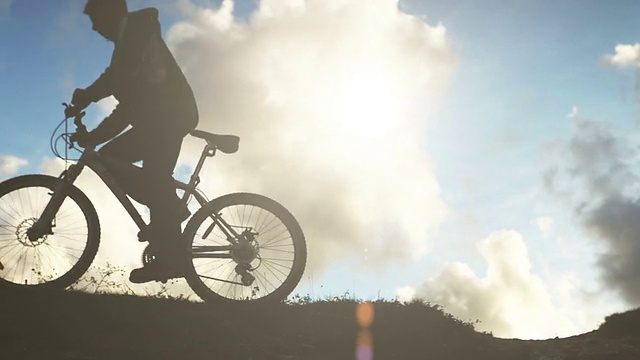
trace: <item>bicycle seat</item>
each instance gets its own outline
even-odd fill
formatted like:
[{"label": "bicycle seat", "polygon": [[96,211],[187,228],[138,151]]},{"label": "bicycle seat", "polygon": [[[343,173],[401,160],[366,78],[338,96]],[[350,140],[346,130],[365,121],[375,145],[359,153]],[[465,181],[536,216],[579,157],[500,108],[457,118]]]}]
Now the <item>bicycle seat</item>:
[{"label": "bicycle seat", "polygon": [[208,145],[217,149],[226,154],[231,154],[237,152],[239,147],[239,143],[240,137],[233,135],[223,135],[215,134],[200,130],[193,130],[190,134],[195,137],[203,139],[208,143]]}]

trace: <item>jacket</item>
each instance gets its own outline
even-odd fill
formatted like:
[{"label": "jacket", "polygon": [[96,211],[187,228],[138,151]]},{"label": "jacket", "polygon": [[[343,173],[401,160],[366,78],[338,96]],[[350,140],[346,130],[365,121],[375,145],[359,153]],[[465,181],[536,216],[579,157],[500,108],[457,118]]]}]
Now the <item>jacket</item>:
[{"label": "jacket", "polygon": [[195,128],[198,122],[198,110],[192,90],[179,66],[161,36],[161,28],[158,18],[158,9],[149,8],[129,13],[121,24],[120,35],[115,45],[110,65],[98,79],[86,89],[88,97],[94,102],[112,95],[120,102],[113,113],[99,127],[116,127],[124,129],[128,124],[145,129],[184,135]]}]

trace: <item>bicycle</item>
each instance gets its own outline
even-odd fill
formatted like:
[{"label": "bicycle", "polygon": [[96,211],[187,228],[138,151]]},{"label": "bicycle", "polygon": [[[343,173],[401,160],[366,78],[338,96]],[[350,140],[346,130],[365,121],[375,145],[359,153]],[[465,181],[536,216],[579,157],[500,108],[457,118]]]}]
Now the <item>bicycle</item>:
[{"label": "bicycle", "polygon": [[[201,207],[189,218],[182,234],[182,241],[190,261],[184,277],[193,291],[206,302],[241,302],[262,303],[285,300],[298,284],[305,268],[307,251],[303,231],[294,216],[282,205],[268,197],[251,193],[235,193],[224,195],[210,201],[197,187],[200,182],[200,173],[207,158],[215,156],[218,151],[228,154],[235,153],[239,147],[239,137],[231,135],[219,135],[195,129],[189,134],[206,142],[188,183],[175,180],[176,189],[183,191],[180,201],[186,206],[193,197]],[[105,159],[92,146],[82,150],[74,146],[67,123],[73,117],[77,132],[87,132],[82,120],[86,113],[75,111],[72,105],[64,104],[65,118],[54,131],[51,140],[51,147],[56,156],[63,158],[57,150],[57,143],[61,138],[65,144],[64,160],[68,160],[67,150],[72,148],[81,152],[80,158],[57,177],[39,174],[18,176],[0,183],[0,285],[21,288],[66,288],[77,282],[89,268],[98,250],[101,232],[98,215],[91,201],[74,183],[85,167],[92,169],[116,197],[141,231],[148,226],[104,163]],[[148,246],[142,256],[143,263],[154,260]],[[53,140],[63,122],[66,132]]]}]

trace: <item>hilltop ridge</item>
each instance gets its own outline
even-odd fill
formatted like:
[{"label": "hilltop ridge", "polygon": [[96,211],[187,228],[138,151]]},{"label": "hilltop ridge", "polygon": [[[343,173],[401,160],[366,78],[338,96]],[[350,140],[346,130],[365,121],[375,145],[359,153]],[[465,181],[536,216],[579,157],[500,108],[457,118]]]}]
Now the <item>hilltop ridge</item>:
[{"label": "hilltop ridge", "polygon": [[0,332],[2,359],[275,359],[452,359],[576,360],[580,359],[603,360],[640,359],[640,310],[610,316],[598,330],[571,338],[536,341],[497,339],[490,334],[476,332],[471,323],[461,321],[442,311],[438,306],[416,302],[409,304],[382,301],[372,303],[375,314],[370,329],[364,331],[355,319],[358,302],[337,298],[332,301],[300,301],[288,304],[278,304],[267,307],[215,306],[183,300],[139,297],[124,295],[92,294],[69,291],[41,291],[11,292],[1,289]]}]

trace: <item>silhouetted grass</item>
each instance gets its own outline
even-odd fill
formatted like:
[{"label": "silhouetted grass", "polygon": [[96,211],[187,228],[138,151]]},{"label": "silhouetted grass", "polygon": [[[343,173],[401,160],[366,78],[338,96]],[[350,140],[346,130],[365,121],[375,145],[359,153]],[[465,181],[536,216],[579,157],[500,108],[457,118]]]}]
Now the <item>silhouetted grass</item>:
[{"label": "silhouetted grass", "polygon": [[623,313],[615,314],[606,317],[604,322],[599,329],[602,334],[606,336],[631,336],[640,339],[640,309],[634,310]]},{"label": "silhouetted grass", "polygon": [[[8,292],[2,288],[0,292],[0,359],[244,359],[356,359],[356,346],[361,330],[355,316],[358,302],[342,298],[314,302],[307,297],[299,297],[290,302],[263,307],[217,306],[177,299],[147,298],[127,295],[93,294],[70,291],[32,291]],[[392,301],[374,301],[375,317],[370,329],[375,359],[515,359],[519,360],[544,359],[531,350],[533,342],[496,339],[490,335],[474,331],[472,323],[461,321],[445,313],[436,305],[419,302],[406,304]]]}]

